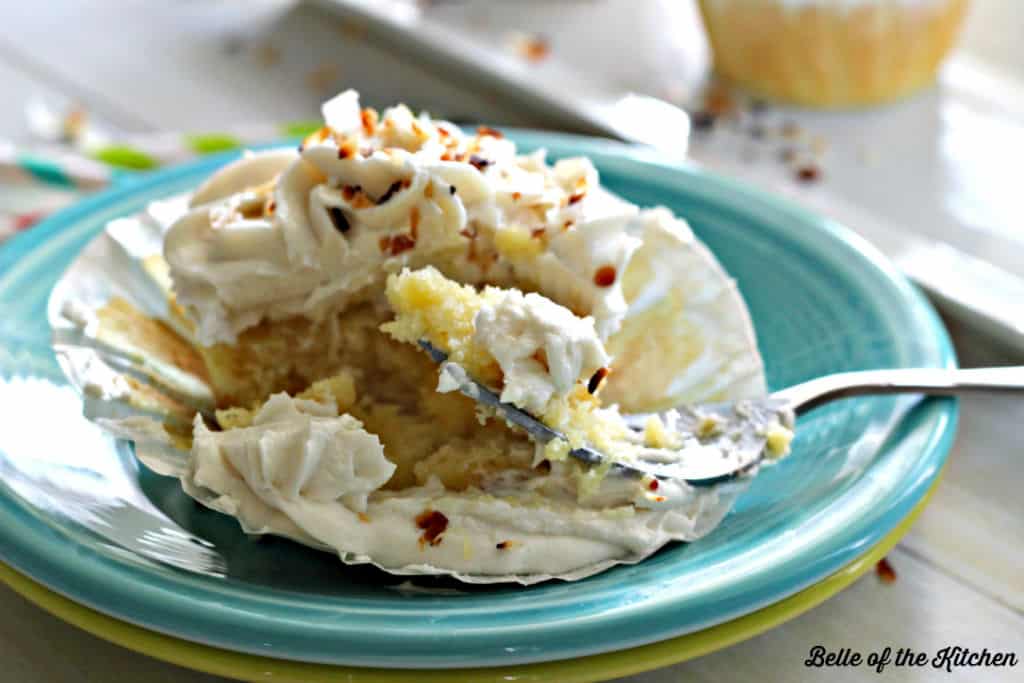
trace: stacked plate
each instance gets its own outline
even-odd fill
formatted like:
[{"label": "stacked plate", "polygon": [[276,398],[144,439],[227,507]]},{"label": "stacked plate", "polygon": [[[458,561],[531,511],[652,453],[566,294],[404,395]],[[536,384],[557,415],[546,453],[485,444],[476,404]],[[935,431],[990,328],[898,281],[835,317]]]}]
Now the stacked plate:
[{"label": "stacked plate", "polygon": [[[50,347],[46,301],[62,271],[111,219],[136,212],[153,200],[188,190],[232,157],[224,156],[150,175],[80,203],[0,248],[0,403],[5,425],[0,436],[0,579],[59,616],[125,646],[196,668],[244,679],[323,680],[595,679],[641,671],[699,655],[747,638],[815,605],[853,580],[899,540],[939,475],[955,430],[956,404],[948,400],[862,398],[833,405],[801,419],[792,456],[761,474],[718,529],[699,543],[670,546],[646,561],[573,583],[551,582],[528,588],[464,586],[453,581],[390,576],[369,568],[344,567],[332,557],[279,539],[250,540],[233,520],[194,504],[173,481],[139,467],[128,445],[113,440],[81,416],[81,399],[67,383]],[[933,311],[916,290],[872,249],[842,227],[728,180],[617,144],[569,136],[520,131],[511,135],[523,150],[546,146],[553,157],[590,155],[609,188],[642,205],[665,205],[686,218],[738,282],[751,310],[772,389],[833,371],[902,366],[948,366],[955,363],[947,336]]]}]

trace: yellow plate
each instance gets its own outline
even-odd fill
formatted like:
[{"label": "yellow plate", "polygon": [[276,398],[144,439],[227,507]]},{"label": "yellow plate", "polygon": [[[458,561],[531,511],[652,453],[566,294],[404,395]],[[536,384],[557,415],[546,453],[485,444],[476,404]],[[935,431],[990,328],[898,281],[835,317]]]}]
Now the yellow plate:
[{"label": "yellow plate", "polygon": [[906,518],[874,547],[855,561],[823,580],[779,602],[731,621],[700,631],[640,647],[569,660],[506,667],[432,670],[394,669],[350,667],[273,659],[226,650],[183,640],[126,623],[69,600],[1,563],[0,579],[24,597],[50,613],[94,635],[132,650],[178,665],[244,681],[274,681],[280,683],[365,683],[489,681],[555,681],[567,683],[608,679],[663,667],[707,654],[750,638],[808,611],[847,586],[870,569],[892,549],[905,534],[931,498],[941,478],[941,472],[935,482]]}]

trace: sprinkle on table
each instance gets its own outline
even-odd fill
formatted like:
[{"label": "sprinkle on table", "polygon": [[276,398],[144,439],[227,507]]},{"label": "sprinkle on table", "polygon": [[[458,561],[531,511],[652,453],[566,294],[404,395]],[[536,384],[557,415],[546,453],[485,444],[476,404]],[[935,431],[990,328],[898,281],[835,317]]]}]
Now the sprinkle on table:
[{"label": "sprinkle on table", "polygon": [[328,62],[323,62],[307,72],[305,78],[306,85],[312,90],[318,94],[322,94],[332,88],[337,82],[341,74],[341,70],[336,64]]},{"label": "sprinkle on table", "polygon": [[732,113],[736,110],[736,101],[732,94],[728,88],[719,84],[715,84],[708,88],[704,94],[704,110],[716,116],[726,115]]},{"label": "sprinkle on table", "polygon": [[794,140],[802,136],[802,131],[799,125],[794,120],[788,120],[783,122],[779,128],[779,134],[785,139],[790,140]]},{"label": "sprinkle on table", "polygon": [[694,130],[700,132],[706,132],[713,129],[716,119],[715,115],[708,111],[704,110],[699,110],[691,114],[691,124]]},{"label": "sprinkle on table", "polygon": [[522,58],[531,63],[539,63],[548,58],[551,52],[551,47],[549,41],[545,36],[538,34],[533,34],[529,35],[516,35],[513,45],[515,52]]},{"label": "sprinkle on table", "polygon": [[876,565],[876,574],[882,583],[889,585],[895,582],[897,578],[896,572],[886,558],[882,558]]},{"label": "sprinkle on table", "polygon": [[812,164],[806,164],[799,167],[796,171],[796,176],[797,180],[803,183],[812,183],[818,181],[821,176],[820,168]]},{"label": "sprinkle on table", "polygon": [[265,68],[269,68],[278,64],[281,60],[281,51],[271,43],[266,42],[259,45],[255,48],[255,56],[260,65]]}]

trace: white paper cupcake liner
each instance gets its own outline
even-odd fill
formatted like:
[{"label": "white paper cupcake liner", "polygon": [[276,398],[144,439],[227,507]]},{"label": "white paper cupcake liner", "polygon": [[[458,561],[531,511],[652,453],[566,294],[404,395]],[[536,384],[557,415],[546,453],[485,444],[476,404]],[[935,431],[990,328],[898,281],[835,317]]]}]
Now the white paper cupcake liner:
[{"label": "white paper cupcake liner", "polygon": [[[168,308],[168,285],[159,260],[163,229],[183,201],[179,198],[156,204],[138,217],[114,220],[105,231],[92,240],[63,275],[51,295],[47,314],[53,330],[53,346],[66,376],[83,397],[85,415],[116,436],[135,442],[136,457],[155,473],[180,479],[184,492],[205,506],[237,518],[245,534],[276,534],[315,548],[337,553],[343,564],[371,564],[394,576],[445,575],[474,584],[512,582],[527,585],[551,579],[578,580],[616,565],[640,562],[670,541],[698,539],[717,525],[749,483],[749,479],[698,491],[686,513],[650,517],[649,524],[654,530],[651,542],[641,550],[591,562],[572,570],[537,573],[474,572],[461,567],[454,541],[446,546],[448,568],[427,562],[381,563],[368,554],[321,542],[282,512],[253,497],[229,497],[196,484],[192,477],[190,452],[179,448],[163,426],[167,425],[187,433],[195,413],[213,411],[213,391],[200,375],[167,359],[148,346],[145,339],[110,332],[100,321],[98,311],[113,300],[123,300],[149,318],[165,321],[167,336],[187,341],[187,331],[177,328]],[[537,531],[517,529],[515,534],[535,552],[549,552],[554,558],[572,548],[572,539]],[[477,529],[472,513],[462,513],[458,503],[450,514],[454,526],[461,524],[465,535],[480,547],[494,548],[492,531]],[[734,384],[756,389],[764,384],[755,348],[749,363],[742,363],[744,376]]]}]

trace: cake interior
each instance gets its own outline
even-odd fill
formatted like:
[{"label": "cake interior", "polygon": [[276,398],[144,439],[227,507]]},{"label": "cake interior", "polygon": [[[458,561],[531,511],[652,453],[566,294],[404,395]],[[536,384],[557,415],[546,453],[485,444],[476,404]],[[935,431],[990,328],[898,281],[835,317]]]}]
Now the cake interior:
[{"label": "cake interior", "polygon": [[[484,300],[473,287],[448,280],[435,271],[435,278],[410,278],[389,290],[390,303],[384,296],[352,306],[322,323],[299,317],[264,322],[241,333],[236,343],[199,348],[218,404],[217,421],[222,429],[247,427],[261,404],[272,394],[283,391],[299,397],[335,403],[339,413],[347,413],[360,420],[367,431],[380,436],[387,457],[398,467],[384,488],[392,491],[426,483],[434,475],[450,490],[484,487],[487,478],[498,472],[518,471],[521,475],[542,474],[547,466],[542,463],[534,470],[535,444],[524,434],[510,428],[501,420],[479,413],[475,402],[459,393],[438,393],[438,366],[412,342],[421,336],[432,339],[470,369],[474,376],[492,385],[500,384],[502,372],[495,361],[470,342],[474,315]],[[404,312],[397,321],[394,307]]]}]

